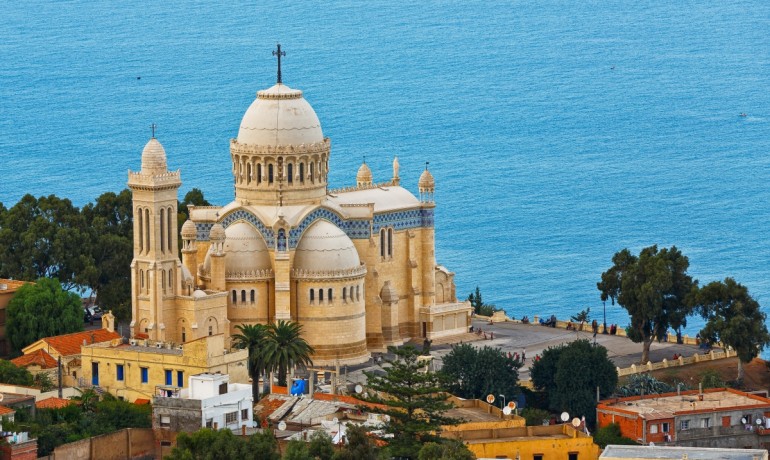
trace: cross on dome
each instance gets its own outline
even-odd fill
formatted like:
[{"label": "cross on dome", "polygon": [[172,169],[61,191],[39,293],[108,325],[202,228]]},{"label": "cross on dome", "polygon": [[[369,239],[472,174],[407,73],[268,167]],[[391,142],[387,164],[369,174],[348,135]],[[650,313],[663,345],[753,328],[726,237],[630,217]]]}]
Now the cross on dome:
[{"label": "cross on dome", "polygon": [[155,136],[155,132],[157,125],[153,123],[150,125],[152,132],[152,137],[154,140]]},{"label": "cross on dome", "polygon": [[281,51],[281,46],[279,42],[277,45],[277,52],[276,50],[272,51],[272,55],[277,57],[277,83],[280,84],[282,83],[281,66],[281,56],[285,56],[286,52],[285,51]]}]

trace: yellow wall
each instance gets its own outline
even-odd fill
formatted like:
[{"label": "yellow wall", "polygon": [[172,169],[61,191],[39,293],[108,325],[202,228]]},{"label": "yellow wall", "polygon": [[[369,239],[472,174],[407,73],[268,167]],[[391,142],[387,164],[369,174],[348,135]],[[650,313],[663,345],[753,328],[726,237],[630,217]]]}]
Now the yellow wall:
[{"label": "yellow wall", "polygon": [[511,458],[532,459],[535,454],[542,455],[542,460],[562,460],[566,458],[568,453],[578,453],[578,460],[597,459],[599,454],[599,449],[591,437],[564,425],[555,425],[551,426],[537,426],[506,428],[502,427],[482,429],[466,429],[461,426],[457,427],[446,427],[441,435],[445,437],[461,439],[478,458],[494,458],[499,456]]},{"label": "yellow wall", "polygon": [[[99,373],[99,386],[114,395],[133,401],[139,398],[151,399],[155,392],[156,386],[165,386],[165,370],[172,370],[172,387],[177,385],[177,371],[183,371],[183,388],[187,388],[187,380],[189,376],[205,372],[212,373],[219,372],[230,375],[230,381],[234,383],[248,383],[246,360],[248,355],[246,350],[224,353],[224,335],[220,334],[182,344],[181,354],[171,354],[149,347],[124,345],[115,347],[94,345],[82,346],[82,374],[89,385],[92,380],[92,363],[98,363]],[[124,381],[117,381],[117,364],[124,365]],[[141,367],[148,368],[148,383],[141,383]]]}]

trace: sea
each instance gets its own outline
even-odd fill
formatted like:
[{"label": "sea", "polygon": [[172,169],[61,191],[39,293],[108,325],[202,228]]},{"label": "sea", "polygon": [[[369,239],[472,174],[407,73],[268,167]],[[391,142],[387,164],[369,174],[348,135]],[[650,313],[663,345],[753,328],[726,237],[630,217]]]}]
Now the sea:
[{"label": "sea", "polygon": [[[720,2],[628,0],[579,1],[311,1],[197,0],[135,1],[39,0],[0,2],[0,201],[9,208],[25,194],[65,196],[81,207],[104,192],[126,188],[128,169],[139,170],[141,152],[155,123],[171,169],[181,169],[183,184],[180,195],[197,186],[213,204],[226,205],[234,195],[228,146],[256,92],[276,83],[276,61],[270,52],[281,42],[283,83],[303,90],[332,142],[330,186],[354,185],[356,171],[365,158],[378,182],[391,178],[393,157],[399,157],[402,184],[416,194],[418,177],[427,165],[436,180],[436,252],[438,262],[456,274],[457,295],[463,299],[478,286],[484,299],[516,318],[555,315],[563,319],[589,307],[591,318],[625,327],[629,317],[620,306],[602,303],[596,285],[617,250],[676,245],[690,259],[689,273],[703,284],[733,276],[769,311],[770,300],[770,2],[759,0]],[[693,336],[704,322],[694,316],[685,331]]]}]

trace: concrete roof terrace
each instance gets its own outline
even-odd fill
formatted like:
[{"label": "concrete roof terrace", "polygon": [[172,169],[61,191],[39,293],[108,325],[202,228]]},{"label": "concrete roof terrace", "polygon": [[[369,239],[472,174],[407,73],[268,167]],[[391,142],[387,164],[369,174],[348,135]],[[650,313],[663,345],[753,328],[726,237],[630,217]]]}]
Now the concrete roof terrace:
[{"label": "concrete roof terrace", "polygon": [[708,389],[703,392],[701,399],[698,390],[685,391],[680,394],[670,393],[603,400],[598,406],[599,410],[638,414],[640,418],[649,419],[669,418],[676,415],[731,410],[739,408],[770,408],[770,399],[732,389]]}]

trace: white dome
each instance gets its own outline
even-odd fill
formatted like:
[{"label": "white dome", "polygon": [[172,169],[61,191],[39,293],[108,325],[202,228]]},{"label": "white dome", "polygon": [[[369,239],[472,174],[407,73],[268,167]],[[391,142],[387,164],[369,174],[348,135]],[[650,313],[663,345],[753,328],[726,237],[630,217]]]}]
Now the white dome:
[{"label": "white dome", "polygon": [[141,172],[144,174],[154,174],[167,172],[167,163],[165,150],[158,140],[153,137],[145,146],[142,152],[141,163]]},{"label": "white dome", "polygon": [[296,249],[294,260],[294,268],[314,272],[345,270],[360,268],[360,259],[352,240],[340,229],[328,221],[319,220],[305,231]]},{"label": "white dome", "polygon": [[[262,270],[271,269],[271,261],[267,247],[262,237],[253,226],[245,222],[237,222],[224,229],[226,237],[224,248],[225,256],[225,270],[227,274],[247,274]],[[210,253],[206,254],[204,261],[204,271],[210,271],[211,265]]]},{"label": "white dome", "polygon": [[311,106],[302,96],[302,91],[292,89],[282,84],[277,84],[272,87],[257,93],[257,98],[249,107],[243,117],[237,138],[238,143],[250,145],[296,145],[323,142],[323,135],[318,117]]}]

